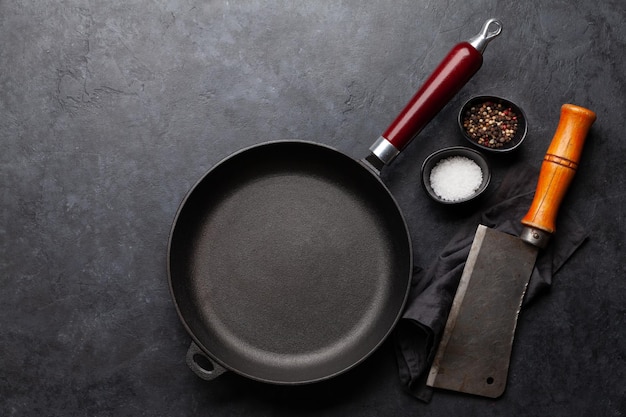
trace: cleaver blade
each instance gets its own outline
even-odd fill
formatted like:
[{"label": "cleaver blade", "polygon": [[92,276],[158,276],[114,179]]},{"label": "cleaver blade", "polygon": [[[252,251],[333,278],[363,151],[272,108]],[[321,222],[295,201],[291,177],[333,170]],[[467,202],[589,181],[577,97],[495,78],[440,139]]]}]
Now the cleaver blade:
[{"label": "cleaver blade", "polygon": [[505,388],[513,339],[519,311],[539,249],[515,237],[479,224],[457,291],[440,344],[447,349],[438,351],[429,374],[428,385],[494,398],[500,396]]},{"label": "cleaver blade", "polygon": [[586,136],[597,115],[589,109],[565,103],[561,108],[560,120],[555,134],[543,160],[535,194],[530,209],[521,221],[524,226],[519,238],[482,225],[478,226],[447,320],[445,328],[427,378],[428,386],[494,398],[501,396],[505,391],[516,326],[523,299],[539,250],[546,247],[550,237],[554,233],[557,212],[576,171]]}]

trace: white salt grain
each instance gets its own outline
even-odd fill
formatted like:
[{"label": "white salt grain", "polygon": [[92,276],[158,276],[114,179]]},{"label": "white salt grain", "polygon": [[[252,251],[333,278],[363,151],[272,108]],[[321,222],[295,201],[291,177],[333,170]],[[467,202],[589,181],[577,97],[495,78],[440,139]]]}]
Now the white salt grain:
[{"label": "white salt grain", "polygon": [[430,176],[430,184],[435,194],[444,200],[453,202],[467,198],[473,195],[480,186],[482,182],[483,176],[482,170],[478,164],[469,158],[461,156],[454,156],[440,160],[432,170]]}]

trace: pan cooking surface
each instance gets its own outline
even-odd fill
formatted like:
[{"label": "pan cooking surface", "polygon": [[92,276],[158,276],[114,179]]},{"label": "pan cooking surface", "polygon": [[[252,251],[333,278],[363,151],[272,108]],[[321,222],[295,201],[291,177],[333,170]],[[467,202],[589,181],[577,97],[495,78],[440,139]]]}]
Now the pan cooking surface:
[{"label": "pan cooking surface", "polygon": [[295,383],[321,379],[342,371],[364,358],[380,344],[397,320],[406,295],[410,271],[410,246],[405,224],[393,200],[378,178],[357,162],[329,148],[301,142],[279,142],[248,149],[224,161],[203,178],[188,197],[178,215],[170,244],[170,269],[172,290],[181,316],[189,331],[204,349],[229,368],[253,378],[276,382]]}]

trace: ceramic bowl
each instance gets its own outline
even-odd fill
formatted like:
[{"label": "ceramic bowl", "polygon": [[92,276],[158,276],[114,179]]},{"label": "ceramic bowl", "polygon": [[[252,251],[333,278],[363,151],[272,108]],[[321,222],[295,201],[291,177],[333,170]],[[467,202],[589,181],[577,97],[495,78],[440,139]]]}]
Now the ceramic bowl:
[{"label": "ceramic bowl", "polygon": [[493,96],[479,96],[469,99],[462,107],[458,116],[458,125],[464,137],[473,145],[486,152],[501,153],[511,152],[522,144],[527,134],[527,120],[524,112],[518,105],[504,98]]},{"label": "ceramic bowl", "polygon": [[[479,151],[466,147],[459,146],[441,149],[433,153],[426,158],[421,169],[421,180],[423,188],[429,197],[436,202],[448,205],[463,203],[473,200],[485,192],[490,182],[491,176],[491,169],[485,157]],[[475,169],[480,168],[480,173]],[[434,168],[438,171],[433,173]]]}]

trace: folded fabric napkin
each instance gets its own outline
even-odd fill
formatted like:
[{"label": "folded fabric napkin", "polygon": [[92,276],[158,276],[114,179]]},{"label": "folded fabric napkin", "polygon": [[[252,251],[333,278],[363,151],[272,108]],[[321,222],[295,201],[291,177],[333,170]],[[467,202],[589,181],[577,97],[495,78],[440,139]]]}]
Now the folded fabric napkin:
[{"label": "folded fabric napkin", "polygon": [[[394,330],[394,339],[400,379],[411,394],[422,401],[429,402],[434,391],[426,385],[426,379],[448,316],[457,287],[477,228],[479,224],[518,236],[523,229],[520,220],[528,210],[533,198],[539,171],[526,165],[509,172],[493,196],[475,210],[477,214],[468,219],[466,226],[461,228],[427,269],[415,268],[408,300],[403,316]],[[553,276],[587,238],[588,232],[563,207],[559,213],[557,224],[558,232],[553,236],[546,249],[540,251],[527,290],[522,309],[551,286]]]}]

